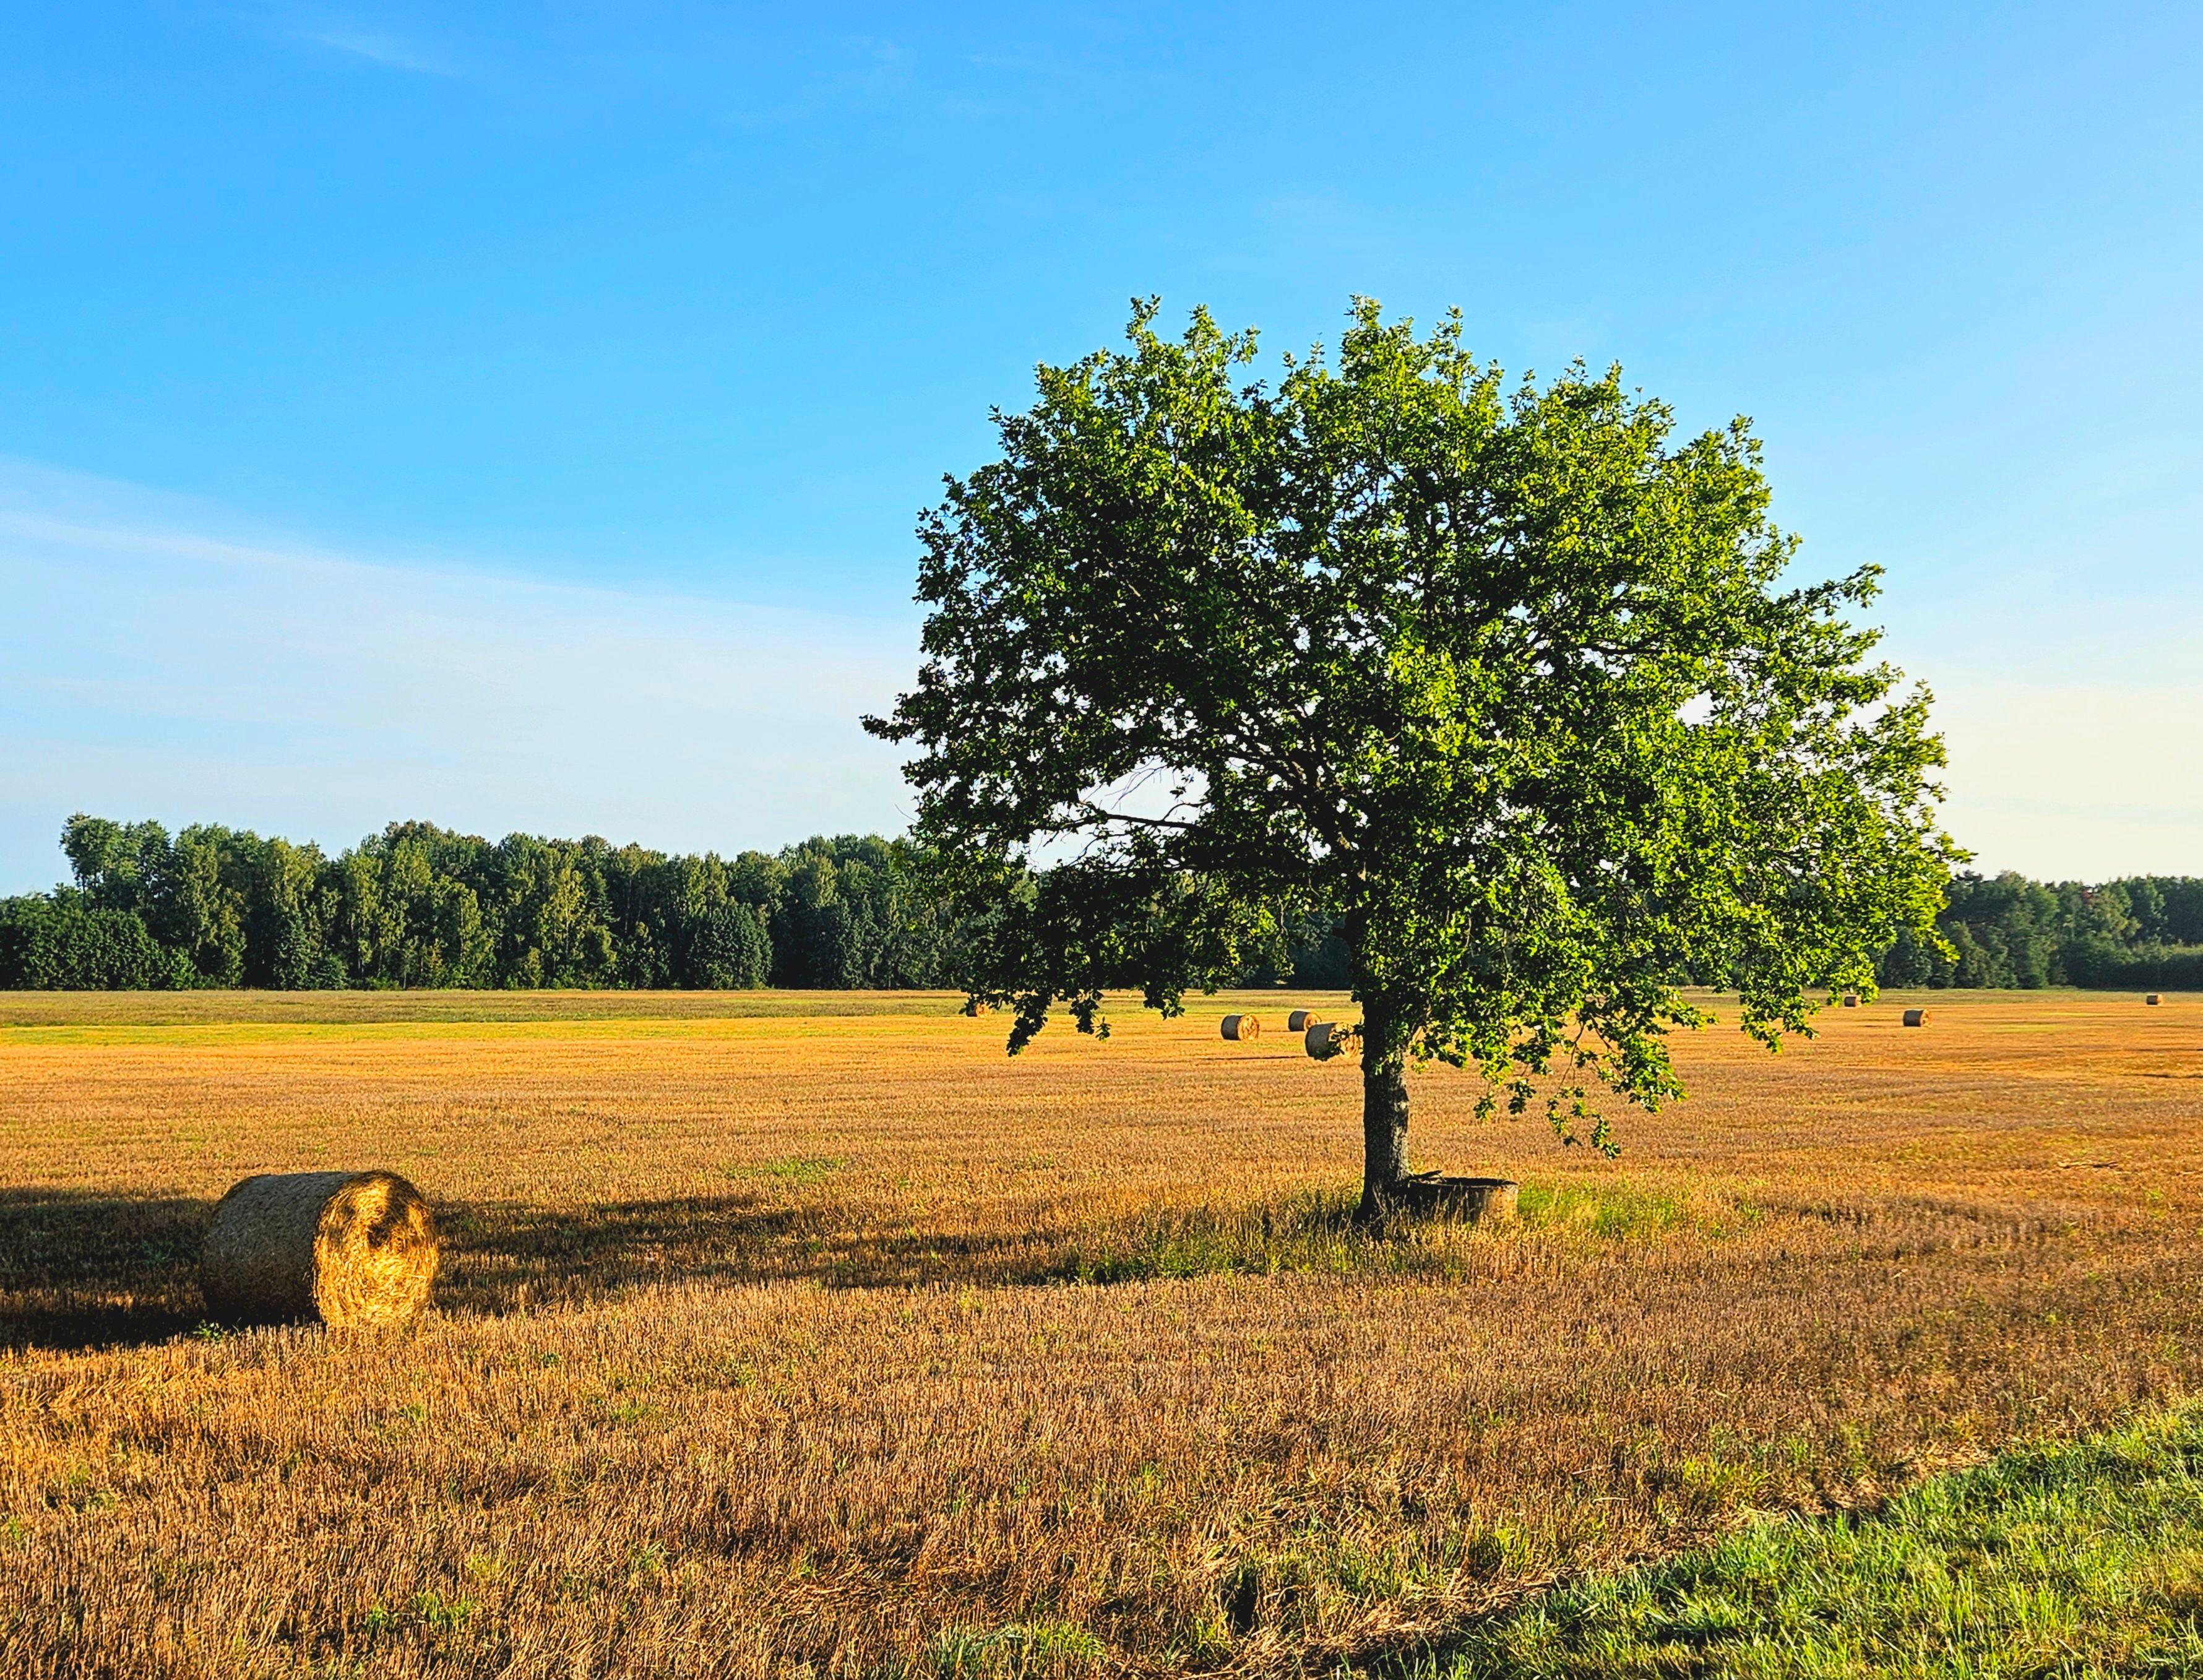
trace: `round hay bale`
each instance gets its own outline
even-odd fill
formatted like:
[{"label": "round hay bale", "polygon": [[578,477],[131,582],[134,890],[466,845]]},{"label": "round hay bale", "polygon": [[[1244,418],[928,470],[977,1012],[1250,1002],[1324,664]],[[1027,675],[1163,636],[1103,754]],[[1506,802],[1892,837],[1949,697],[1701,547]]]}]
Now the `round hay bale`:
[{"label": "round hay bale", "polygon": [[1296,1034],[1303,1034],[1314,1018],[1314,1011],[1305,1009],[1296,1009],[1290,1012],[1288,1017],[1288,1030]]},{"label": "round hay bale", "polygon": [[1855,1008],[1859,1006],[1860,1001],[1857,993],[1844,993],[1841,999],[1841,1006],[1845,1008]]},{"label": "round hay bale", "polygon": [[1326,1022],[1312,1022],[1307,1027],[1303,1035],[1304,1047],[1308,1056],[1317,1060],[1329,1060],[1343,1053],[1349,1038],[1348,1029],[1338,1023]]},{"label": "round hay bale", "polygon": [[330,1326],[394,1326],[410,1322],[425,1306],[439,1266],[439,1243],[433,1213],[417,1190],[403,1177],[383,1171],[325,1172],[250,1176],[232,1188],[216,1207],[203,1249],[200,1276],[208,1310],[216,1318],[245,1322],[316,1320]]},{"label": "round hay bale", "polygon": [[1221,1035],[1227,1041],[1250,1041],[1260,1037],[1261,1029],[1260,1018],[1251,1014],[1232,1014],[1224,1017],[1221,1025]]},{"label": "round hay bale", "polygon": [[1504,1178],[1457,1176],[1431,1173],[1414,1176],[1401,1182],[1393,1191],[1394,1204],[1405,1211],[1426,1217],[1466,1223],[1506,1223],[1516,1217],[1519,1184]]},{"label": "round hay bale", "polygon": [[2161,1005],[2161,994],[2155,993],[2146,994],[2144,1001],[2146,1005],[2153,1006]]},{"label": "round hay bale", "polygon": [[1903,1017],[1903,1025],[1909,1028],[1924,1027],[1928,1023],[1930,1012],[1925,1008],[1911,1008],[1905,1011]]}]

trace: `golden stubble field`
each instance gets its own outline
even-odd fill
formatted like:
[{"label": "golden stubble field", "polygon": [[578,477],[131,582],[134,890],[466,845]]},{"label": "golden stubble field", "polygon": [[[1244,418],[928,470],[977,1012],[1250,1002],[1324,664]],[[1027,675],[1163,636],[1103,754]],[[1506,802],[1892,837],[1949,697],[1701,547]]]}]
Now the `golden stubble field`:
[{"label": "golden stubble field", "polygon": [[[1470,1078],[1438,1069],[1415,1082],[1417,1163],[1522,1180],[1518,1226],[1359,1236],[1339,1217],[1358,1174],[1357,1071],[1309,1063],[1282,1030],[1286,997],[1207,999],[1175,1023],[1125,1010],[1107,1044],[1059,1029],[1007,1061],[1000,1018],[962,1019],[948,997],[753,994],[0,996],[0,1673],[28,1676],[1294,1673],[1399,1658],[1547,1583],[1686,1545],[1754,1512],[1859,1506],[2020,1435],[2074,1432],[2196,1385],[2203,1336],[2203,999],[1938,993],[1926,1031],[1899,1027],[1899,998],[1823,1017],[1824,1036],[1771,1058],[1724,1026],[1680,1046],[1693,1097],[1657,1117],[1624,1114],[1620,1163],[1560,1149],[1539,1122],[1478,1125]],[[192,1262],[213,1199],[245,1173],[340,1165],[393,1168],[437,1201],[448,1245],[436,1311],[403,1337],[204,1331]],[[1275,1036],[1226,1046],[1217,1017],[1252,1002]]]}]

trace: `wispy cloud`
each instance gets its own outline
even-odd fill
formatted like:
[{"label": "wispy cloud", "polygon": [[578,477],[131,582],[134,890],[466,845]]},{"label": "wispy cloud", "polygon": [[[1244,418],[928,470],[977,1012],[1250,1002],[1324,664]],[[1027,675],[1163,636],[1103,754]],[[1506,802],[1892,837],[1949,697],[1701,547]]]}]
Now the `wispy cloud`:
[{"label": "wispy cloud", "polygon": [[458,66],[444,56],[418,44],[387,33],[345,25],[329,25],[316,27],[298,27],[287,32],[290,38],[307,44],[365,59],[392,69],[453,79],[463,74]]},{"label": "wispy cloud", "polygon": [[343,845],[398,816],[422,816],[481,832],[594,833],[683,848],[772,847],[814,832],[899,828],[905,819],[895,752],[861,734],[859,714],[884,708],[916,665],[912,625],[357,561],[309,548],[145,521],[126,495],[104,516],[80,492],[71,506],[0,504],[0,583],[11,610],[0,617],[0,893],[50,883],[59,867],[54,840],[62,818],[79,809],[186,822],[217,820]]}]

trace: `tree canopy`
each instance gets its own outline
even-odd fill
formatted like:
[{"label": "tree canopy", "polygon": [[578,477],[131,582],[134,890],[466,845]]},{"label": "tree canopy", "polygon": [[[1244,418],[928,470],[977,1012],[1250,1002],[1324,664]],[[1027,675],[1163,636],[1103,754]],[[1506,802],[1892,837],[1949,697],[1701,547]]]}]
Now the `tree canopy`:
[{"label": "tree canopy", "polygon": [[869,729],[919,749],[906,770],[919,797],[915,836],[951,870],[954,893],[983,926],[969,952],[974,994],[1014,1008],[1013,1052],[1064,1002],[1084,1030],[1106,1029],[1104,995],[1129,988],[1169,1012],[1190,989],[1228,982],[1292,921],[1327,917],[1344,942],[1361,1020],[1367,1210],[1381,1211],[1406,1176],[1406,1066],[1430,1057],[1483,1071],[1494,1102],[1608,1128],[1585,1104],[1596,1085],[1649,1105],[1679,1093],[1666,1035],[1704,1018],[1678,989],[1691,977],[1738,991],[1741,1026],[1770,1044],[1807,1028],[1819,987],[1871,988],[1876,958],[1905,933],[1928,939],[1954,851],[1937,828],[1928,695],[1871,656],[1876,637],[1846,618],[1875,595],[1876,571],[1787,587],[1794,542],[1771,522],[1758,444],[1745,421],[1676,442],[1670,409],[1582,368],[1513,386],[1464,349],[1457,315],[1424,336],[1359,300],[1336,355],[1290,359],[1275,385],[1251,377],[1255,334],[1224,333],[1201,310],[1174,341],[1155,333],[1154,301],[1136,305],[1125,349],[1040,370],[1035,404],[997,417],[1001,456],[960,480],[921,522],[924,661],[913,689]]}]

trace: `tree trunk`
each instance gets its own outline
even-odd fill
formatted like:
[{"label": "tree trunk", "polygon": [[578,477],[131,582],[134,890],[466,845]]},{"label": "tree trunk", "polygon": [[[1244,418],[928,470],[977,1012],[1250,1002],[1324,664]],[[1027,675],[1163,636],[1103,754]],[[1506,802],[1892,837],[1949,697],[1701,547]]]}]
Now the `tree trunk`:
[{"label": "tree trunk", "polygon": [[1395,1203],[1397,1187],[1407,1176],[1406,1152],[1409,1111],[1404,1049],[1396,1044],[1389,1014],[1370,997],[1365,996],[1362,1045],[1364,1109],[1365,1176],[1358,1217],[1365,1221],[1379,1217]]}]

